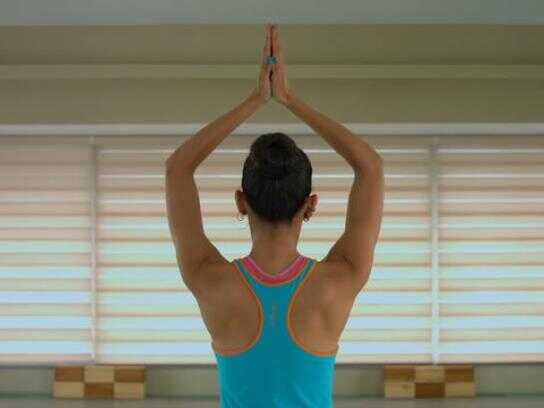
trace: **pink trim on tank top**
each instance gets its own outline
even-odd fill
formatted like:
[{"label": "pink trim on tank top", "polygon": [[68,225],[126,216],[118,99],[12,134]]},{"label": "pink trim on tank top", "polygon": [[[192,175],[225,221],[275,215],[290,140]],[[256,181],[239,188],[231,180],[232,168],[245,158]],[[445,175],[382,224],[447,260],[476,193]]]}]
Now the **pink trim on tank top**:
[{"label": "pink trim on tank top", "polygon": [[249,255],[241,259],[242,261],[252,275],[257,278],[267,283],[277,283],[284,282],[289,280],[295,275],[296,275],[305,262],[306,258],[304,255],[300,255],[288,266],[280,272],[276,274],[270,274],[263,271],[255,262]]}]

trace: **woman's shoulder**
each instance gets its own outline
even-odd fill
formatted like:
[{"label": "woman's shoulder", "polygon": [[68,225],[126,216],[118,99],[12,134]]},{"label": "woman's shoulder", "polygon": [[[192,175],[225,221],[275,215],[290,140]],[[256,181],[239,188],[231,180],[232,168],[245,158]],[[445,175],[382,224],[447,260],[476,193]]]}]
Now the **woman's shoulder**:
[{"label": "woman's shoulder", "polygon": [[319,275],[318,281],[320,281],[324,290],[333,292],[337,295],[340,293],[345,293],[351,295],[356,295],[361,289],[358,278],[350,264],[346,261],[341,259],[325,259],[309,258],[314,261],[316,270],[314,275]]}]

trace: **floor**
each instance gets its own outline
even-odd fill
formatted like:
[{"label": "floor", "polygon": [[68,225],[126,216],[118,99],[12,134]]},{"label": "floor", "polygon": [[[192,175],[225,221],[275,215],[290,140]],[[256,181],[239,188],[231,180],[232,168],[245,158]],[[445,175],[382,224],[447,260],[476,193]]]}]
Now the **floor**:
[{"label": "floor", "polygon": [[[409,400],[385,400],[380,398],[364,399],[335,399],[334,408],[434,408],[438,407],[447,408],[544,408],[544,396],[538,397],[481,397],[473,399],[453,399],[447,400],[443,399]],[[218,402],[213,400],[200,400],[166,399],[149,399],[141,401],[92,401],[18,398],[0,398],[0,408],[145,408],[218,408]]]}]

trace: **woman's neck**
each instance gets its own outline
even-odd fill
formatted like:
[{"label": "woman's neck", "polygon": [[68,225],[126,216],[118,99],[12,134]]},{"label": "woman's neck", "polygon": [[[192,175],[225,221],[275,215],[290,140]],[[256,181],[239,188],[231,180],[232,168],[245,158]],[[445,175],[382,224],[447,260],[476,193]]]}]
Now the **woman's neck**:
[{"label": "woman's neck", "polygon": [[297,249],[301,227],[300,223],[292,223],[291,225],[271,226],[267,224],[256,224],[250,221],[250,226],[252,242],[252,248],[249,256],[260,266],[268,270],[277,271],[287,266],[295,260],[300,254]]}]

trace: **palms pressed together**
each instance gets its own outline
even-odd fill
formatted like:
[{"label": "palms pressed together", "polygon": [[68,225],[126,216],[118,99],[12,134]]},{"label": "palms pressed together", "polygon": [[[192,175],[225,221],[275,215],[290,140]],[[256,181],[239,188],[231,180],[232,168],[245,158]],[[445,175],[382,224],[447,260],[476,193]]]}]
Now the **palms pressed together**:
[{"label": "palms pressed together", "polygon": [[[259,75],[258,85],[254,92],[263,102],[267,102],[272,96],[278,103],[285,104],[288,102],[289,93],[287,81],[286,77],[285,64],[282,47],[280,43],[278,29],[277,25],[267,24],[265,27],[265,44],[262,53],[262,62]],[[273,56],[276,60],[276,64],[272,64],[268,63],[268,58]]]}]

